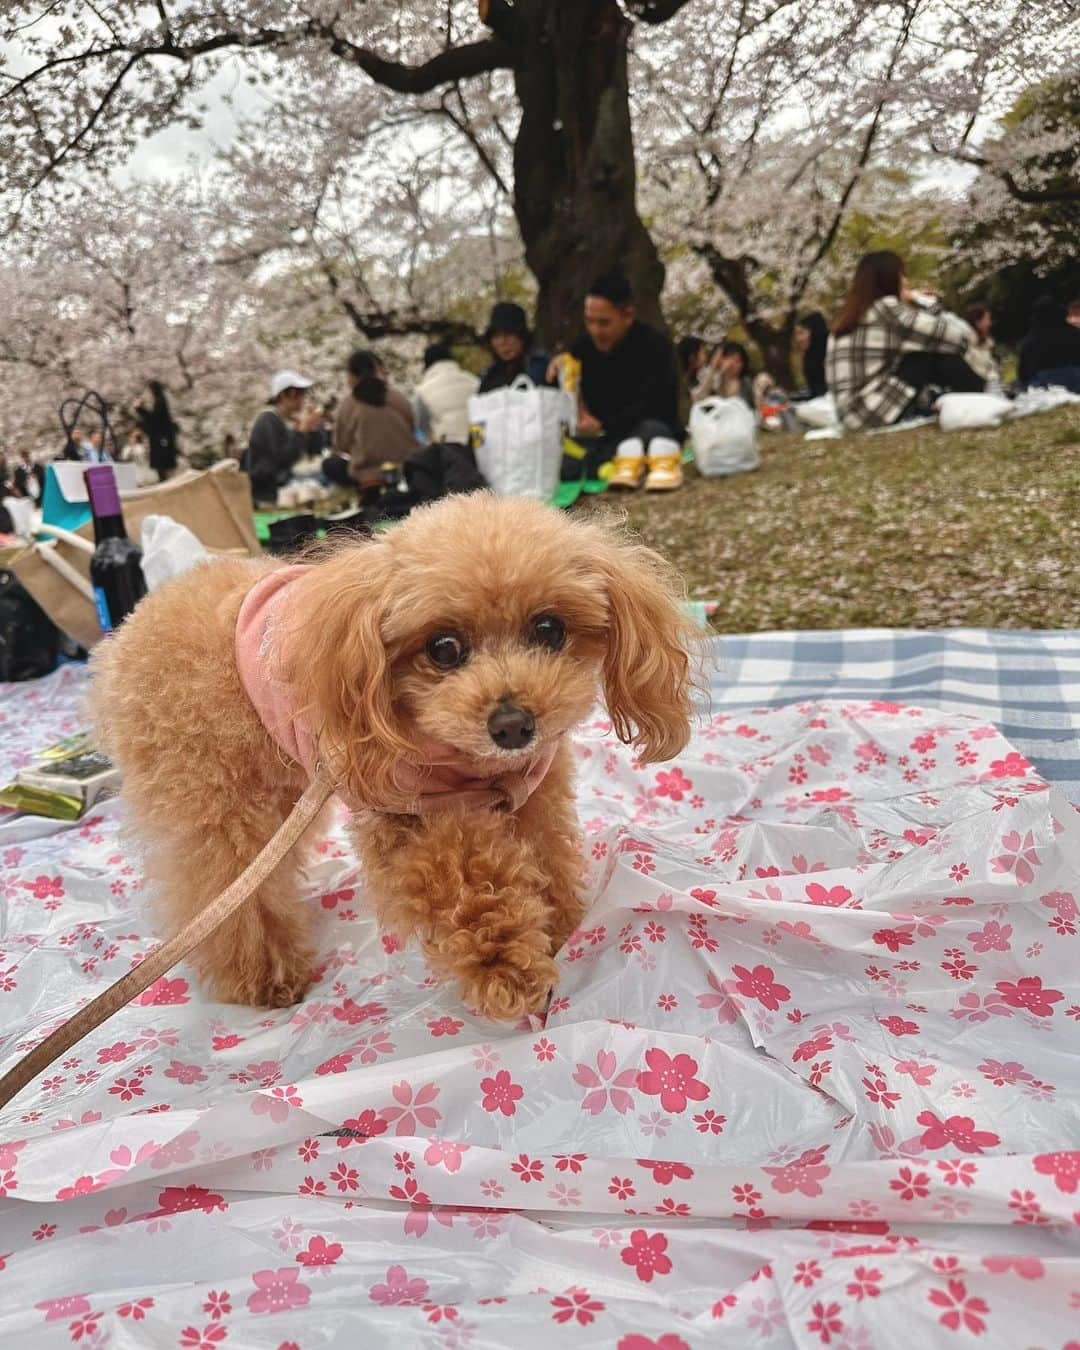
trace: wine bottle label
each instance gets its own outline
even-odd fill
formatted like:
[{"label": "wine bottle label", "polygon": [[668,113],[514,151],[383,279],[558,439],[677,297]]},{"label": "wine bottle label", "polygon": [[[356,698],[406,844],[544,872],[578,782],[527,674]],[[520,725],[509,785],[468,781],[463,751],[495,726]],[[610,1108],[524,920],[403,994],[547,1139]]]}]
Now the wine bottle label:
[{"label": "wine bottle label", "polygon": [[104,634],[112,631],[113,627],[104,590],[99,586],[95,586],[93,589],[99,624]]}]

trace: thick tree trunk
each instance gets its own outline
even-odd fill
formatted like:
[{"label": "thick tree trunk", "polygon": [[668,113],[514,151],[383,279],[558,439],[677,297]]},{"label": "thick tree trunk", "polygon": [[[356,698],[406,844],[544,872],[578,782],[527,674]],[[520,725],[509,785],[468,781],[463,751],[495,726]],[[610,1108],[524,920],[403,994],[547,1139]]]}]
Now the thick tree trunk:
[{"label": "thick tree trunk", "polygon": [[794,312],[785,315],[781,326],[773,326],[761,320],[743,319],[743,325],[751,339],[760,351],[764,369],[786,390],[792,390],[797,382],[795,378],[792,359],[793,338],[796,319]]},{"label": "thick tree trunk", "polygon": [[549,346],[570,341],[581,331],[583,299],[594,276],[613,267],[621,268],[633,284],[638,311],[645,320],[663,326],[659,299],[665,273],[652,240],[637,212],[635,164],[628,94],[627,49],[630,26],[614,0],[520,0],[513,6],[516,89],[522,112],[515,152],[515,209],[528,263],[539,285],[536,325],[539,339]]},{"label": "thick tree trunk", "polygon": [[777,327],[761,319],[750,317],[753,303],[747,261],[742,258],[727,258],[712,243],[696,244],[694,249],[707,263],[714,280],[735,307],[745,332],[760,351],[764,368],[782,387],[789,390],[795,387],[792,357],[793,337],[797,319],[796,311],[788,310]]}]

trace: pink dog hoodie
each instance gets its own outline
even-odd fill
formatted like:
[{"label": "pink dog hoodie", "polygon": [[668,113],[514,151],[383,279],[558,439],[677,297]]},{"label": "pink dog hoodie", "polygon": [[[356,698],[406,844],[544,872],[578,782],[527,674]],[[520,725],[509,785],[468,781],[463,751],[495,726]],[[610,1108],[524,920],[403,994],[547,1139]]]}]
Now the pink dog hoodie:
[{"label": "pink dog hoodie", "polygon": [[[310,570],[310,565],[294,565],[273,570],[256,582],[243,601],[237,621],[235,647],[237,666],[243,686],[267,732],[288,758],[302,766],[311,778],[316,772],[317,742],[311,727],[296,706],[293,692],[286,678],[285,646],[291,633],[288,618],[291,603],[296,599],[295,583]],[[544,778],[555,756],[557,742],[540,751],[526,772],[479,778],[472,769],[471,762],[451,747],[427,737],[422,744],[423,762],[399,761],[397,778],[403,789],[415,795],[402,814],[426,814],[437,810],[506,807],[517,811]],[[390,811],[385,803],[344,799],[351,810]]]}]

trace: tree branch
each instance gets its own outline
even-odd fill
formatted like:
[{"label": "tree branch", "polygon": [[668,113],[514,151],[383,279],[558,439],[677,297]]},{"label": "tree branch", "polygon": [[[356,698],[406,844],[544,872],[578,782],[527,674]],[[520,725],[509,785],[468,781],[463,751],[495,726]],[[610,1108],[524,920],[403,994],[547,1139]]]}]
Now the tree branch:
[{"label": "tree branch", "polygon": [[688,0],[628,0],[626,7],[630,13],[648,25],[658,25],[668,21],[690,2]]},{"label": "tree branch", "polygon": [[442,85],[501,69],[511,69],[514,64],[513,52],[502,40],[494,38],[445,49],[422,65],[410,66],[387,60],[341,37],[329,26],[313,23],[314,35],[326,39],[331,53],[359,68],[379,84],[401,94],[424,94]]},{"label": "tree branch", "polygon": [[998,174],[1012,197],[1023,204],[1033,205],[1080,201],[1080,182],[1075,182],[1059,187],[1049,187],[1042,189],[1023,189],[1010,171],[1000,170]]},{"label": "tree branch", "polygon": [[519,17],[509,0],[479,0],[478,9],[479,18],[497,38],[511,46],[517,45],[520,39],[520,30]]},{"label": "tree branch", "polygon": [[336,302],[358,330],[370,341],[393,336],[420,335],[443,338],[457,343],[483,345],[483,336],[466,323],[393,308],[385,310],[364,311],[348,296],[342,292],[340,281],[331,265],[324,263],[321,268]]},{"label": "tree branch", "polygon": [[449,105],[448,101],[451,91],[447,91],[440,103],[441,112],[470,145],[502,194],[509,199],[512,195],[511,187],[504,179],[495,161],[482,142],[473,125],[459,87],[456,83],[451,90],[457,101],[459,111],[455,112]]}]

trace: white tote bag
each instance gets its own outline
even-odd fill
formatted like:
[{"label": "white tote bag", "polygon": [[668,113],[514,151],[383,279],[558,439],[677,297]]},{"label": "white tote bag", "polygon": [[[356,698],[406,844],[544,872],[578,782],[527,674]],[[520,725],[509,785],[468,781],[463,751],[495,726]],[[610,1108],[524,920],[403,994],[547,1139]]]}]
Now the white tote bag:
[{"label": "white tote bag", "polygon": [[1003,396],[986,393],[973,393],[951,392],[942,396],[938,403],[939,425],[943,431],[997,427],[1013,412],[1013,403]]},{"label": "white tote bag", "polygon": [[740,398],[709,397],[694,405],[690,418],[689,429],[697,467],[703,476],[721,476],[755,469],[759,463],[756,441],[756,419],[753,410]]},{"label": "white tote bag", "polygon": [[519,376],[511,386],[471,397],[469,401],[470,439],[479,469],[493,490],[501,496],[522,496],[546,500],[552,496],[558,485],[563,452],[563,441],[573,423],[575,409],[572,398],[560,389],[537,386],[525,376]]}]

